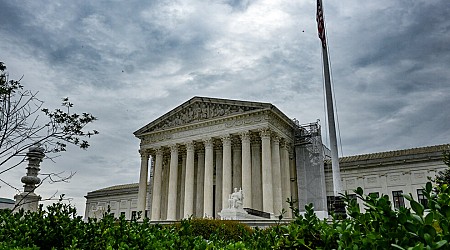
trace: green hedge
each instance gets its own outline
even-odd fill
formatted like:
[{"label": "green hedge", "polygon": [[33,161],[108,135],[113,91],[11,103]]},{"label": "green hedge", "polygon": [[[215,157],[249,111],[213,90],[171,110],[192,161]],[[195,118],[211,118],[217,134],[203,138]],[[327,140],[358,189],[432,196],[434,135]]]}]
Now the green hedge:
[{"label": "green hedge", "polygon": [[354,191],[365,206],[365,212],[361,212],[357,200],[344,197],[348,218],[339,220],[333,217],[331,221],[320,220],[315,216],[312,205],[306,206],[306,214],[300,215],[298,209],[292,209],[296,217],[292,223],[278,225],[264,229],[251,229],[247,226],[234,221],[224,221],[208,219],[187,219],[171,226],[151,225],[147,219],[142,223],[135,221],[127,221],[122,217],[118,219],[107,213],[102,220],[91,219],[86,223],[76,213],[76,209],[67,204],[57,203],[33,213],[18,212],[12,214],[6,210],[0,211],[0,249],[450,249],[450,189],[447,184],[434,187],[427,182],[424,193],[428,200],[428,209],[406,194],[405,198],[410,201],[411,209],[402,208],[395,211],[386,195],[378,198],[364,195],[361,187]]}]

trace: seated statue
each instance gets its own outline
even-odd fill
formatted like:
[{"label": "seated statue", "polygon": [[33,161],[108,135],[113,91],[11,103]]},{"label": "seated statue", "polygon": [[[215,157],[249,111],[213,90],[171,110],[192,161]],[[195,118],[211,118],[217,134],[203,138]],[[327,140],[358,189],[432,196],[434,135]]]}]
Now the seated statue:
[{"label": "seated statue", "polygon": [[229,196],[229,208],[243,209],[243,192],[241,188],[238,192],[237,188],[234,188],[234,192]]}]

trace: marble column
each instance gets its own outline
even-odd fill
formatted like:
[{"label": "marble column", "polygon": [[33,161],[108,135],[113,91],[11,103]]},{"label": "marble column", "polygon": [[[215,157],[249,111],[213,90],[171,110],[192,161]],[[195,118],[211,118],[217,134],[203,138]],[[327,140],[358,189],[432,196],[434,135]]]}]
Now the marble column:
[{"label": "marble column", "polygon": [[222,209],[222,189],[223,181],[222,183],[223,173],[222,168],[223,162],[223,150],[221,146],[220,148],[215,150],[215,160],[216,168],[215,183],[216,187],[215,194],[215,218],[219,218],[218,214]]},{"label": "marble column", "polygon": [[291,199],[290,182],[290,177],[289,156],[288,148],[289,146],[288,144],[284,139],[281,144],[281,149],[280,153],[281,157],[281,169],[282,191],[282,202],[283,200],[282,206],[286,213],[285,217],[291,218],[292,216],[292,211],[291,211],[289,203],[286,202],[288,198]]},{"label": "marble column", "polygon": [[171,149],[170,167],[169,174],[169,182],[168,195],[167,216],[167,220],[176,220],[176,215],[177,203],[176,205],[177,197],[177,188],[178,166],[178,147],[177,145],[173,145],[170,147]]},{"label": "marble column", "polygon": [[194,144],[191,140],[191,142],[186,143],[186,149],[187,153],[186,160],[186,164],[185,173],[186,171],[185,179],[184,202],[184,209],[183,218],[188,218],[192,215],[194,214],[194,163],[195,157]]},{"label": "marble column", "polygon": [[139,181],[138,198],[137,211],[142,213],[141,217],[142,219],[145,214],[146,202],[147,193],[148,173],[148,169],[149,155],[148,153],[144,151],[140,151],[141,156],[141,160],[140,177]]},{"label": "marble column", "polygon": [[274,211],[275,215],[279,215],[282,211],[283,205],[282,203],[284,202],[282,198],[281,172],[280,151],[279,137],[277,136],[273,136],[272,139],[272,167],[273,189],[273,195]]},{"label": "marble column", "polygon": [[197,157],[198,157],[197,164],[197,185],[196,194],[197,192],[196,199],[196,217],[200,217],[199,218],[203,217],[204,194],[204,183],[205,163],[205,153],[203,149],[202,151],[198,152]]},{"label": "marble column", "polygon": [[163,153],[161,149],[157,147],[156,151],[155,162],[155,169],[153,174],[153,178],[152,205],[151,219],[152,221],[156,220],[160,220],[161,202],[161,194],[162,190],[161,186],[162,176],[162,169]]},{"label": "marble column", "polygon": [[213,187],[214,175],[213,177],[214,172],[213,151],[213,142],[212,138],[209,138],[204,140],[205,150],[205,168],[204,191],[204,209],[203,211],[204,217],[209,218],[213,217],[214,210],[213,209]]},{"label": "marble column", "polygon": [[261,169],[261,141],[257,140],[251,143],[252,173],[252,208],[262,211],[263,209],[263,197],[262,192]]},{"label": "marble column", "polygon": [[227,209],[228,205],[228,198],[232,191],[232,165],[231,156],[232,158],[231,151],[231,139],[229,135],[228,135],[221,138],[222,139],[223,149],[223,166],[222,191],[222,207]]},{"label": "marble column", "polygon": [[236,139],[233,144],[232,149],[232,171],[233,181],[232,185],[233,191],[235,187],[239,190],[242,186],[242,152],[240,144],[236,137]]},{"label": "marble column", "polygon": [[182,155],[181,172],[181,174],[179,178],[178,179],[180,183],[179,186],[180,193],[179,194],[179,198],[177,202],[178,204],[179,210],[177,219],[181,219],[184,218],[184,204],[185,204],[184,200],[185,194],[185,185],[186,167],[187,153]]},{"label": "marble column", "polygon": [[169,181],[170,159],[170,155],[164,155],[163,153],[163,178],[161,179],[166,180],[162,182],[162,187],[161,206],[161,220],[166,220],[167,218],[167,213],[168,197]]},{"label": "marble column", "polygon": [[252,208],[252,182],[251,151],[250,138],[250,134],[248,131],[240,134],[241,138],[242,150],[242,187],[244,199],[243,202],[243,207],[246,208]]},{"label": "marble column", "polygon": [[270,130],[266,129],[260,131],[260,133],[262,144],[261,149],[262,147],[262,182],[263,204],[263,211],[273,214],[274,210],[273,201],[273,196],[272,173],[272,166],[271,145]]}]

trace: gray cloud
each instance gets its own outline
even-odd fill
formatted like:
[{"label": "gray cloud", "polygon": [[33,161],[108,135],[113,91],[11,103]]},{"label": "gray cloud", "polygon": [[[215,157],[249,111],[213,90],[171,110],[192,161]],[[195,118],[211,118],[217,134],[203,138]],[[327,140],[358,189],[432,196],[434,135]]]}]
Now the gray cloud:
[{"label": "gray cloud", "polygon": [[[49,108],[59,107],[60,98],[69,96],[76,106],[76,111],[93,113],[100,119],[91,127],[101,131],[100,135],[92,139],[92,147],[85,152],[72,148],[53,163],[44,161],[43,171],[77,171],[70,183],[43,186],[39,192],[44,196],[53,194],[55,190],[75,198],[73,203],[84,213],[84,196],[89,191],[112,185],[137,182],[139,170],[138,140],[131,133],[195,95],[268,102],[273,103],[290,117],[295,117],[304,123],[321,119],[324,125],[321,52],[315,21],[315,4],[310,1],[246,1],[226,0],[209,2],[199,1],[123,1],[32,2],[0,1],[0,60],[6,63],[12,76],[18,78],[24,73],[24,85],[38,92]],[[450,117],[446,110],[450,100],[449,47],[450,7],[444,0],[422,1],[395,1],[381,0],[366,2],[347,0],[324,3],[324,8],[344,154],[348,155],[446,143],[450,142]],[[23,166],[0,177],[20,188],[20,177],[26,172]],[[12,197],[15,192],[2,185],[0,196]]]}]

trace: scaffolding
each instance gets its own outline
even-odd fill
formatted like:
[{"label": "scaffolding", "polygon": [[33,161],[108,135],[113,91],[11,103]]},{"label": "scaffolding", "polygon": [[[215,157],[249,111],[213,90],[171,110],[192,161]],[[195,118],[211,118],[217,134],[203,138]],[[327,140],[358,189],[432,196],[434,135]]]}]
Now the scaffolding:
[{"label": "scaffolding", "polygon": [[311,144],[312,143],[314,138],[321,135],[321,128],[318,119],[316,122],[304,124],[299,124],[298,120],[294,119],[294,123],[296,124],[295,135],[294,133],[295,142],[294,142],[296,146],[299,145]]},{"label": "scaffolding", "polygon": [[324,163],[324,154],[319,121],[300,125],[298,121],[294,120],[296,127],[294,135],[295,141],[296,166],[298,182],[298,190],[299,208],[300,212],[304,212],[305,205],[312,203],[314,207],[316,215],[320,218],[327,218],[328,216],[326,197]]}]

